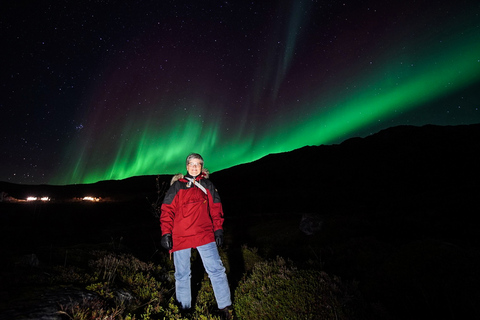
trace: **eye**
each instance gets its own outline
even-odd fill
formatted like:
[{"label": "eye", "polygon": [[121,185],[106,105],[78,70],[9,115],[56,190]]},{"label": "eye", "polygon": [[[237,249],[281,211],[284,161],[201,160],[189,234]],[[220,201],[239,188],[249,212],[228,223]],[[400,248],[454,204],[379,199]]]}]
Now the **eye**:
[{"label": "eye", "polygon": [[188,165],[192,167],[199,167],[202,165],[199,163],[189,163]]}]

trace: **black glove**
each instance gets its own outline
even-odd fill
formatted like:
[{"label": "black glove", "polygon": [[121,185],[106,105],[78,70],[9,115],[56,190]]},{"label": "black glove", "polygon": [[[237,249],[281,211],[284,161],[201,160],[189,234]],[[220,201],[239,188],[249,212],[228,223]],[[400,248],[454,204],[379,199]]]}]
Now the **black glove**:
[{"label": "black glove", "polygon": [[173,243],[171,234],[164,234],[161,239],[161,243],[162,247],[163,247],[168,250],[171,250],[173,246]]},{"label": "black glove", "polygon": [[214,232],[215,237],[215,241],[217,245],[217,246],[221,247],[223,244],[224,238],[223,234],[224,234],[222,229],[219,229]]}]

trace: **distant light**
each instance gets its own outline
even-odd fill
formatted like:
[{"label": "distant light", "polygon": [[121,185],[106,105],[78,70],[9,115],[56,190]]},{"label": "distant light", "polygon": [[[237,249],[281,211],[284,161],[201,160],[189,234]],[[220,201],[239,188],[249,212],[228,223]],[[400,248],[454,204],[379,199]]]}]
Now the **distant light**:
[{"label": "distant light", "polygon": [[83,198],[83,201],[87,201],[98,202],[99,200],[99,198],[95,197],[87,196]]},{"label": "distant light", "polygon": [[35,197],[29,196],[31,197],[27,197],[27,201],[36,201],[37,199],[37,197]]},{"label": "distant light", "polygon": [[41,199],[39,200],[44,201],[50,201],[50,198],[48,197],[41,197]]}]

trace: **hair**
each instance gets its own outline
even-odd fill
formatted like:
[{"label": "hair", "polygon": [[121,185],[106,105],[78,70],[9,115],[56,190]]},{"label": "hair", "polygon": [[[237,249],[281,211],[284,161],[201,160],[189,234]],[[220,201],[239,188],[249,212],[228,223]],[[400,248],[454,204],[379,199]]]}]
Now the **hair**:
[{"label": "hair", "polygon": [[192,153],[188,155],[186,159],[186,164],[187,166],[192,159],[196,159],[201,160],[202,166],[203,166],[204,161],[201,155],[197,153]]}]

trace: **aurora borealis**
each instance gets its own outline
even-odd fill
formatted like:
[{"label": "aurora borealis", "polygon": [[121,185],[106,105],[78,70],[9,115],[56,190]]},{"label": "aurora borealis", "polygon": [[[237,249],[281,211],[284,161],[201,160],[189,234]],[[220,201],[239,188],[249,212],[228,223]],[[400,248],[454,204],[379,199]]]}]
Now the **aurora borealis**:
[{"label": "aurora borealis", "polygon": [[448,125],[479,123],[480,45],[480,5],[465,1],[456,2],[442,1],[433,5],[427,1],[362,1],[284,1],[140,1],[135,3],[119,1],[66,1],[62,4],[2,5],[3,43],[10,43],[2,61],[10,61],[3,72],[2,101],[2,158],[0,180],[21,183],[73,184],[125,178],[138,175],[169,174],[184,171],[184,159],[190,151],[202,154],[209,169],[215,171],[255,160],[268,154],[293,150],[302,146],[338,143],[353,136],[365,136],[391,126],[406,124],[417,125],[433,124]]}]

